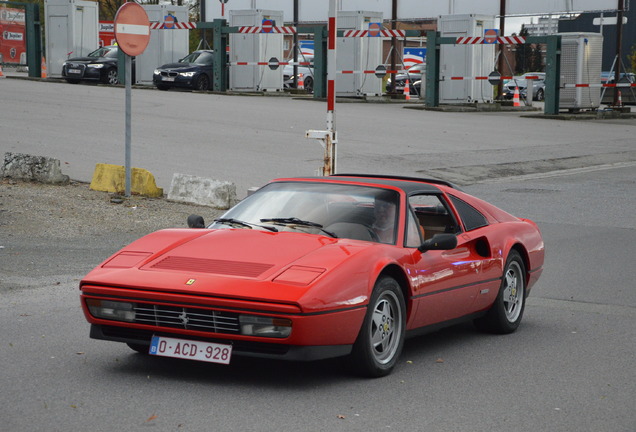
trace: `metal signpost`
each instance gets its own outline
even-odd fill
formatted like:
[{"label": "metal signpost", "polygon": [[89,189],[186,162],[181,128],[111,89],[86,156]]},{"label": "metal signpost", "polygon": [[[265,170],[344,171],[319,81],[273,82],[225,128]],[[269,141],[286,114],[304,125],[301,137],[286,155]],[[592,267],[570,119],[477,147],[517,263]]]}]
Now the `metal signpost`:
[{"label": "metal signpost", "polygon": [[128,2],[123,4],[118,10],[114,21],[116,41],[122,51],[126,54],[125,57],[125,196],[130,198],[131,192],[131,98],[132,64],[131,57],[141,55],[146,48],[150,39],[150,22],[146,12],[139,4],[132,2]]}]

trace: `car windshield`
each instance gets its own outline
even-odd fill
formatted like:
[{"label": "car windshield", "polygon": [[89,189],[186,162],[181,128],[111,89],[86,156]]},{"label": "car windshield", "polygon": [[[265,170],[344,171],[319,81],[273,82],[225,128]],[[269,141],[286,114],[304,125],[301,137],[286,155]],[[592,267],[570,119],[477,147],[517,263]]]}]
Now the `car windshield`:
[{"label": "car windshield", "polygon": [[87,55],[89,57],[97,57],[95,58],[104,57],[117,57],[117,53],[118,51],[116,47],[108,46],[104,47],[102,47],[92,52]]},{"label": "car windshield", "polygon": [[265,186],[241,202],[212,224],[209,228],[229,228],[262,229],[273,226],[279,231],[303,232],[341,238],[347,238],[393,244],[397,224],[399,195],[396,191],[365,186],[310,182],[276,182]]},{"label": "car windshield", "polygon": [[185,57],[178,62],[183,63],[191,63],[201,65],[212,65],[214,61],[213,53],[205,51],[194,52]]}]

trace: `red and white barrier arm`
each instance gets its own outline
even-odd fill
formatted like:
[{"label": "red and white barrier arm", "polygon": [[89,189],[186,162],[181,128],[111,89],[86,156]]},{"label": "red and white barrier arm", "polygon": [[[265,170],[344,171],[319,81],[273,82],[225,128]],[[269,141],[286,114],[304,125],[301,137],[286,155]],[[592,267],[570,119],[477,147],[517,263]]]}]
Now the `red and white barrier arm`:
[{"label": "red and white barrier arm", "polygon": [[525,38],[517,36],[501,36],[496,38],[478,37],[460,37],[456,38],[456,44],[461,45],[488,44],[525,44]]},{"label": "red and white barrier arm", "polygon": [[267,34],[296,34],[296,28],[291,26],[274,26],[270,28],[257,27],[247,26],[240,26],[239,29],[239,33],[248,34],[258,34],[262,33]]},{"label": "red and white barrier arm", "polygon": [[179,22],[169,23],[167,28],[165,22],[150,22],[150,29],[152,30],[163,29],[167,30],[178,29],[188,29],[188,30],[197,28],[196,22]]},{"label": "red and white barrier arm", "polygon": [[598,87],[607,88],[630,88],[628,87],[636,88],[636,83],[614,83],[604,84],[564,84],[562,88],[600,88]]}]

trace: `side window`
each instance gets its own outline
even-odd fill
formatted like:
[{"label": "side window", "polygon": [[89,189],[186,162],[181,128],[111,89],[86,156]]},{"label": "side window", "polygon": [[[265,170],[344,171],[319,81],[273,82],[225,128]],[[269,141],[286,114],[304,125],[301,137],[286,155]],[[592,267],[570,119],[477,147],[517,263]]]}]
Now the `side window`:
[{"label": "side window", "polygon": [[407,229],[405,247],[416,248],[422,244],[423,240],[421,233],[422,231],[421,226],[419,222],[415,216],[414,212],[408,210],[407,223]]},{"label": "side window", "polygon": [[[409,197],[409,203],[412,210],[419,225],[418,229],[423,240],[429,239],[436,234],[445,233],[454,233],[458,232],[458,226],[452,214],[438,195],[414,195]],[[411,242],[407,237],[408,247],[410,247]]]},{"label": "side window", "polygon": [[464,223],[466,230],[469,231],[488,225],[487,219],[478,211],[473,207],[467,203],[460,199],[454,196],[450,195],[451,200],[456,209]]}]

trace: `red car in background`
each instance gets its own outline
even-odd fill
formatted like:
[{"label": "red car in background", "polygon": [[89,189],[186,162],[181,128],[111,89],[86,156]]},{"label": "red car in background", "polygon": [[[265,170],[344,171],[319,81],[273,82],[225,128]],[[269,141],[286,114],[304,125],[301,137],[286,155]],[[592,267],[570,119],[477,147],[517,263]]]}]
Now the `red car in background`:
[{"label": "red car in background", "polygon": [[328,177],[278,179],[260,188],[206,228],[201,216],[188,217],[189,229],[165,229],[146,236],[125,247],[89,273],[80,283],[82,309],[91,326],[90,337],[126,343],[141,353],[228,364],[235,355],[305,361],[343,356],[354,373],[374,377],[388,375],[397,363],[406,337],[471,319],[480,330],[496,333],[512,333],[519,326],[528,294],[543,270],[544,244],[538,226],[528,219],[517,218],[442,181],[377,175],[341,174]]}]

